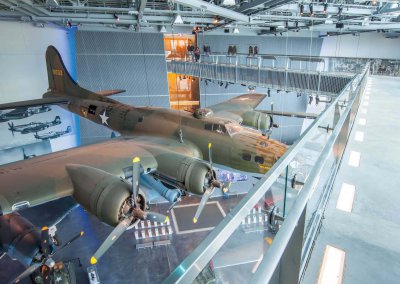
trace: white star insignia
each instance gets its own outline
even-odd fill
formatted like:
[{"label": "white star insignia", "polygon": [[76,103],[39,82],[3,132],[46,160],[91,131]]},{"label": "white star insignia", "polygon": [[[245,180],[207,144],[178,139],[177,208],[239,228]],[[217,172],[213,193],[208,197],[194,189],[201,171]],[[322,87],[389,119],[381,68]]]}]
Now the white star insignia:
[{"label": "white star insignia", "polygon": [[105,111],[101,114],[99,114],[100,117],[102,121],[102,124],[106,124],[108,127],[108,123],[107,121],[109,118],[106,113],[106,110],[103,110]]},{"label": "white star insignia", "polygon": [[55,282],[63,281],[62,280],[62,278],[58,276],[55,280]]}]

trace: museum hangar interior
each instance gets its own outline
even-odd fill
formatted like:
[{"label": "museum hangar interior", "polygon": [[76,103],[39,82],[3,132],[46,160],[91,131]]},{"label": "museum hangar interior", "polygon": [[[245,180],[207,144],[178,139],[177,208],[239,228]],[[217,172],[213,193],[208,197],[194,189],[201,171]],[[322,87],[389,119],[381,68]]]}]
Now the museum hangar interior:
[{"label": "museum hangar interior", "polygon": [[185,0],[136,0],[130,1],[102,0],[0,0],[0,273],[0,283],[397,283],[400,275],[400,219],[396,218],[400,202],[400,195],[397,191],[400,160],[398,126],[400,101],[395,92],[400,88],[400,4],[396,1],[375,1]]}]

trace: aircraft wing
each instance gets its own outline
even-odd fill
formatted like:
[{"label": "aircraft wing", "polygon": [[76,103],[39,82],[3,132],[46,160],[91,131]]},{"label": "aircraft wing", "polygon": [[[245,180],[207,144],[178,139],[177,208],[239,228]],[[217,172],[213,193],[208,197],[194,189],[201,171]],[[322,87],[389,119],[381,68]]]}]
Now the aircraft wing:
[{"label": "aircraft wing", "polygon": [[271,112],[273,111],[263,110],[258,110],[258,111],[266,114],[279,116],[294,117],[299,118],[316,119],[318,116],[319,115],[314,113],[296,112],[291,112],[277,111]]},{"label": "aircraft wing", "polygon": [[132,166],[132,158],[140,156],[142,168],[147,172],[156,169],[159,163],[163,161],[163,157],[170,155],[181,155],[193,157],[199,157],[199,151],[191,146],[173,139],[149,137],[133,137],[129,138],[119,138],[96,144],[70,149],[1,166],[0,167],[0,215],[10,213],[17,210],[38,205],[67,196],[72,195],[73,191],[72,183],[66,169],[66,164],[79,164],[97,168],[118,176],[124,177],[124,170]]},{"label": "aircraft wing", "polygon": [[52,98],[47,98],[31,100],[17,102],[2,104],[0,104],[0,110],[10,109],[21,108],[26,108],[30,107],[46,105],[57,104],[65,104],[69,102],[69,98],[65,97],[50,97]]},{"label": "aircraft wing", "polygon": [[242,116],[245,113],[249,111],[253,111],[262,101],[267,95],[261,94],[245,94],[233,98],[221,103],[208,107],[206,108],[212,110],[211,116],[214,116],[227,119],[233,120],[241,123],[243,119]]},{"label": "aircraft wing", "polygon": [[251,111],[255,109],[262,101],[266,96],[267,95],[261,94],[245,94],[233,98],[222,103],[207,107],[214,111],[214,113],[223,112],[228,112],[241,113],[247,111]]}]

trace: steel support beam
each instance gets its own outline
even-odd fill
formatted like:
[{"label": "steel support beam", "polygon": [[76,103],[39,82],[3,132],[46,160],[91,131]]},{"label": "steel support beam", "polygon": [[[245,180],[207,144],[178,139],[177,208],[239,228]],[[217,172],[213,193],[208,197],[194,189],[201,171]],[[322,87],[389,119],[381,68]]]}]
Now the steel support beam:
[{"label": "steel support beam", "polygon": [[234,21],[245,22],[250,22],[250,20],[248,16],[241,13],[236,12],[232,10],[225,8],[199,0],[172,0],[172,2],[186,6],[203,10],[211,13],[217,15],[234,20]]}]

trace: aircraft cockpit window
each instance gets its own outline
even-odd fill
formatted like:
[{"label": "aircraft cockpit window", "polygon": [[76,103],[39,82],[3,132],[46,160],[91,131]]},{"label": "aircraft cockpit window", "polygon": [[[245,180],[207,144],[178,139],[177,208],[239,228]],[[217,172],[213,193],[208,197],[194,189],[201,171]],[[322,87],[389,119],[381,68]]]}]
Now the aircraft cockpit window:
[{"label": "aircraft cockpit window", "polygon": [[229,123],[225,125],[226,129],[230,136],[231,136],[241,131],[242,127],[238,124],[233,123]]},{"label": "aircraft cockpit window", "polygon": [[97,106],[93,105],[90,105],[88,109],[89,114],[95,115],[96,113]]},{"label": "aircraft cockpit window", "polygon": [[220,124],[214,124],[213,130],[218,133],[221,134],[226,134],[227,132],[225,126]]},{"label": "aircraft cockpit window", "polygon": [[251,155],[246,153],[245,152],[242,156],[242,159],[246,161],[250,161],[251,159]]},{"label": "aircraft cockpit window", "polygon": [[212,127],[213,125],[209,123],[206,123],[205,125],[205,129],[211,131],[212,131]]},{"label": "aircraft cockpit window", "polygon": [[264,162],[264,158],[260,156],[255,156],[255,162],[259,164],[263,164]]}]

